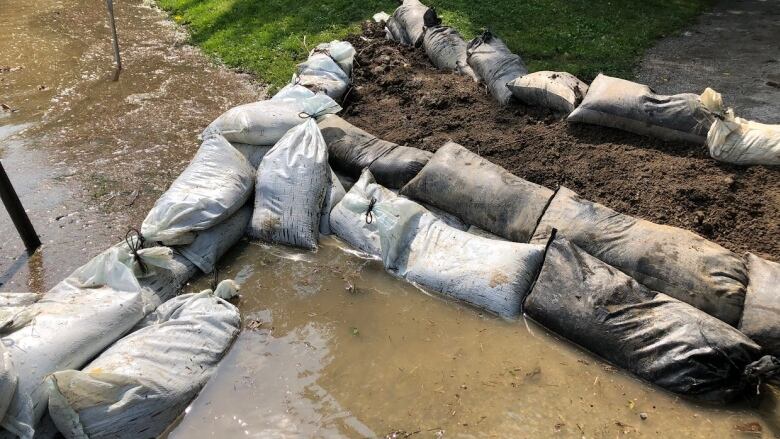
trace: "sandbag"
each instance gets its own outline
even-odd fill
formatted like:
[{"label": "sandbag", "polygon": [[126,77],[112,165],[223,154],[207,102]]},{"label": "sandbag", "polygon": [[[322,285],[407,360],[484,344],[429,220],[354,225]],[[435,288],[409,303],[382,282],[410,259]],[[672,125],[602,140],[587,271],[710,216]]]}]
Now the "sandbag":
[{"label": "sandbag", "polygon": [[235,148],[247,159],[254,169],[258,169],[257,168],[265,155],[273,146],[264,146],[254,145],[239,143],[235,143],[231,142],[231,145]]},{"label": "sandbag", "polygon": [[756,342],[768,353],[776,356],[780,354],[780,264],[761,258],[749,252],[745,257],[747,265],[749,282],[748,282],[743,311],[739,326],[739,330]]},{"label": "sandbag", "polygon": [[704,144],[714,117],[713,113],[702,103],[701,96],[690,93],[671,95],[658,95],[648,86],[621,79],[599,74],[591,84],[583,101],[568,117],[568,122],[585,123],[610,127],[642,135],[659,138],[668,141],[677,141]]},{"label": "sandbag", "polygon": [[524,75],[510,81],[507,86],[514,96],[520,101],[529,105],[547,108],[560,113],[570,114],[581,102],[588,91],[588,86],[573,75],[565,72],[540,71]]},{"label": "sandbag", "polygon": [[427,7],[417,0],[403,0],[401,5],[397,8],[387,21],[386,26],[388,39],[398,42],[405,45],[415,46],[419,46],[422,42],[426,26],[431,27],[440,24],[441,21],[436,14],[435,10]]},{"label": "sandbag", "polygon": [[747,120],[728,114],[723,118],[716,118],[709,129],[706,141],[711,157],[720,161],[742,165],[780,165],[780,125],[769,125]]},{"label": "sandbag", "polygon": [[328,147],[330,162],[334,169],[357,178],[365,168],[369,168],[379,184],[390,188],[400,188],[416,175],[433,155],[429,152],[400,145],[382,140],[354,126],[337,116],[329,115],[320,119],[318,123]]},{"label": "sandbag", "polygon": [[489,31],[485,31],[482,35],[469,42],[467,48],[467,63],[473,70],[478,78],[485,83],[492,96],[502,105],[508,104],[512,98],[512,93],[507,87],[508,82],[526,74],[527,70],[521,57],[511,52],[502,40],[495,36]]},{"label": "sandbag", "polygon": [[253,213],[253,203],[247,203],[229,218],[221,223],[209,229],[197,233],[196,237],[192,243],[185,246],[178,247],[177,251],[187,258],[204,273],[212,273],[219,259],[237,242],[243,237]]},{"label": "sandbag", "polygon": [[[411,208],[402,209],[399,204],[417,204],[401,197],[390,202],[378,203],[374,209],[377,213],[384,263],[388,270],[431,291],[459,300],[504,318],[518,318],[521,308],[521,304],[541,266],[545,246],[494,240],[477,236],[449,226],[428,212],[415,213]],[[393,234],[384,233],[384,216],[401,223],[399,231]],[[395,257],[389,258],[390,251]]]},{"label": "sandbag", "polygon": [[336,40],[335,41],[318,45],[310,54],[307,60],[297,66],[297,70],[293,82],[317,92],[321,92],[338,101],[343,98],[351,83],[350,79],[355,51],[350,43]]},{"label": "sandbag", "polygon": [[339,112],[341,108],[335,101],[326,94],[319,93],[309,97],[291,97],[282,99],[261,101],[237,106],[225,112],[214,121],[206,128],[201,136],[205,139],[219,133],[231,142],[270,146],[276,144],[286,132],[292,128],[305,122],[308,116],[312,117]]},{"label": "sandbag", "polygon": [[9,333],[9,328],[17,326],[21,326],[27,323],[31,317],[27,311],[30,305],[36,302],[40,296],[34,293],[0,293],[0,334]]},{"label": "sandbag", "polygon": [[647,381],[673,392],[705,400],[728,401],[742,395],[749,383],[747,379],[757,376],[753,368],[761,353],[760,347],[734,328],[685,303],[642,286],[627,275],[599,260],[565,239],[556,237],[549,245],[540,274],[524,303],[524,312],[543,326]]},{"label": "sandbag", "polygon": [[48,377],[49,397],[49,412],[59,431],[67,438],[126,438],[157,437],[179,416],[207,381],[239,331],[240,318],[238,309],[208,291],[179,296],[160,306],[155,313],[156,318],[153,323],[121,339],[81,370],[65,370],[56,372]]},{"label": "sandbag", "polygon": [[333,170],[329,166],[330,176],[330,183],[327,189],[324,200],[320,218],[319,233],[323,235],[331,235],[332,231],[330,225],[330,214],[333,209],[341,200],[345,196],[346,192],[338,177]]},{"label": "sandbag", "polygon": [[616,212],[602,205],[585,200],[569,189],[561,187],[555,195],[541,219],[531,242],[540,243],[545,241],[553,228],[557,228],[562,235],[592,255],[624,272],[649,288],[688,303],[701,310],[734,326],[738,324],[744,302],[747,273],[745,265],[741,258],[732,252],[689,231],[670,226],[660,225]]},{"label": "sandbag", "polygon": [[197,153],[188,166],[171,185],[169,189],[158,199],[142,224],[141,233],[148,241],[158,241],[168,245],[188,244],[193,241],[196,232],[210,228],[228,218],[242,206],[251,195],[255,177],[255,170],[246,158],[221,136],[215,135],[204,141]]},{"label": "sandbag", "polygon": [[[137,263],[123,246],[115,246],[95,257],[45,294],[30,307],[32,319],[23,326],[3,335],[2,342],[19,374],[16,392],[0,425],[5,431],[5,435],[14,435],[24,438],[32,438],[38,422],[46,410],[49,401],[43,378],[53,372],[80,367],[132,328],[144,315],[144,304],[139,284],[134,273],[138,268]],[[140,250],[139,255],[149,269],[166,261],[157,248]],[[145,254],[151,255],[147,260]]]},{"label": "sandbag", "polygon": [[401,189],[400,194],[424,202],[451,213],[467,223],[471,224],[512,241],[527,242],[553,193],[551,190],[522,179],[455,143],[449,142],[437,151],[423,169]]},{"label": "sandbag", "polygon": [[18,379],[16,370],[9,354],[2,343],[0,343],[0,421],[4,418],[7,410],[15,393]]},{"label": "sandbag", "polygon": [[297,100],[309,98],[315,96],[315,92],[304,86],[294,82],[295,78],[293,76],[293,81],[282,88],[270,99],[271,101],[290,100]]},{"label": "sandbag", "polygon": [[143,276],[138,279],[144,304],[144,313],[150,313],[155,310],[158,306],[179,294],[187,283],[199,270],[197,266],[181,254],[173,253],[170,260],[156,267],[151,275]]},{"label": "sandbag", "polygon": [[320,216],[327,189],[330,184],[330,171],[328,165],[328,153],[326,144],[315,121],[311,118],[303,124],[293,128],[268,152],[258,168],[254,209],[248,233],[253,237],[271,242],[309,249],[316,249],[319,232]]},{"label": "sandbag", "polygon": [[476,74],[468,64],[467,59],[467,43],[455,29],[447,26],[435,26],[424,29],[425,31],[422,44],[426,54],[434,66],[442,70],[452,71],[460,74],[467,75],[477,80]]}]

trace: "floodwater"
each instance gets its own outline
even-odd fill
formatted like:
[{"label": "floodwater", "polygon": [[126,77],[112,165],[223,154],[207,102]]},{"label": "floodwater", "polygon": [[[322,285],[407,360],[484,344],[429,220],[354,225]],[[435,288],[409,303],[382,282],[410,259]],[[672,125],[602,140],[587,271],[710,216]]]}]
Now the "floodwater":
[{"label": "floodwater", "polygon": [[[395,437],[585,437],[589,438],[654,437],[737,438],[771,436],[767,425],[750,409],[735,407],[725,409],[691,403],[637,380],[527,321],[505,321],[463,305],[433,296],[385,272],[380,261],[363,259],[345,250],[336,238],[325,238],[316,254],[243,241],[225,257],[218,277],[236,279],[243,285],[239,303],[245,328],[219,368],[173,432],[170,438],[255,437],[382,437],[395,433]],[[198,280],[192,288],[207,288],[210,278]],[[756,434],[740,432],[761,428]]]},{"label": "floodwater", "polygon": [[124,69],[116,80],[105,2],[81,0],[46,0],[26,1],[0,0],[0,117],[0,158],[44,245],[32,256],[27,254],[9,218],[0,206],[0,291],[45,291],[105,248],[121,240],[129,227],[138,227],[151,205],[186,165],[198,148],[197,134],[228,107],[258,99],[264,92],[245,75],[232,72],[208,60],[199,50],[185,44],[187,36],[147,0],[129,0],[114,3]]}]

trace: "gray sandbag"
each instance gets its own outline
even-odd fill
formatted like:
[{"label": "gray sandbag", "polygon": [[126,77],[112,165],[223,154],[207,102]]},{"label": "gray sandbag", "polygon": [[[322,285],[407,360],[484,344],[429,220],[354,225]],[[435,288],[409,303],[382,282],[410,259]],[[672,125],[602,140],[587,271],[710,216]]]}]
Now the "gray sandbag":
[{"label": "gray sandbag", "polygon": [[390,188],[400,188],[415,176],[433,155],[429,152],[400,145],[382,140],[358,128],[335,115],[329,115],[321,118],[318,123],[328,148],[330,162],[336,171],[342,172],[348,176],[359,177],[364,168],[369,168],[379,184]]},{"label": "gray sandbag", "polygon": [[167,245],[180,245],[192,242],[196,232],[207,229],[225,220],[240,208],[251,195],[255,178],[255,170],[245,157],[220,135],[213,135],[204,141],[194,158],[187,167],[156,202],[142,224],[141,233],[149,241],[161,242]]},{"label": "gray sandbag", "polygon": [[467,49],[467,63],[473,70],[478,78],[485,83],[494,99],[502,105],[508,104],[512,98],[512,93],[507,87],[508,82],[524,75],[528,72],[521,57],[511,52],[502,40],[495,36],[489,31],[485,31],[482,35],[469,42]]},{"label": "gray sandbag", "polygon": [[522,302],[540,268],[544,255],[544,246],[489,239],[471,234],[448,225],[418,204],[401,197],[378,202],[374,208],[379,231],[383,261],[387,270],[431,291],[469,304],[504,318],[514,319],[519,316]]},{"label": "gray sandbag", "polygon": [[560,113],[569,114],[581,103],[588,90],[588,85],[581,81],[575,76],[566,72],[539,71],[516,78],[506,85],[512,93],[519,101],[529,105],[547,108]]},{"label": "gray sandbag", "polygon": [[0,293],[0,334],[9,332],[9,328],[16,327],[25,324],[31,317],[27,311],[30,305],[34,304],[41,296],[34,293],[11,293]]},{"label": "gray sandbag", "polygon": [[67,438],[126,438],[157,437],[179,416],[208,380],[239,331],[240,319],[238,308],[207,291],[179,296],[161,305],[149,325],[119,340],[81,370],[65,370],[56,372],[47,378],[49,393],[49,411],[59,431]]},{"label": "gray sandbag", "polygon": [[583,199],[569,189],[560,187],[541,219],[531,242],[543,243],[554,227],[572,242],[599,259],[617,268],[651,289],[665,294],[687,303],[734,326],[738,324],[744,302],[747,279],[747,271],[742,258],[730,251],[689,231],[674,227],[657,224],[618,213],[602,205]]},{"label": "gray sandbag", "polygon": [[219,259],[237,242],[243,237],[253,213],[253,203],[247,203],[229,218],[218,225],[204,231],[198,232],[194,240],[191,244],[177,248],[177,251],[188,259],[204,273],[212,273]]},{"label": "gray sandbag", "polygon": [[733,327],[667,295],[650,290],[615,268],[599,260],[565,239],[557,237],[549,244],[541,271],[522,308],[526,314],[545,327],[641,378],[672,392],[704,400],[723,401],[733,400],[747,391],[755,391],[754,385],[765,374],[757,369],[761,348]]},{"label": "gray sandbag", "polygon": [[319,228],[319,233],[322,235],[330,235],[333,233],[330,225],[330,214],[333,209],[341,200],[346,195],[346,191],[335,172],[329,167],[330,175],[330,184],[327,189],[325,196],[321,213]]},{"label": "gray sandbag", "polygon": [[297,71],[293,79],[293,83],[310,89],[315,92],[321,92],[336,100],[342,100],[351,83],[350,79],[355,51],[351,43],[335,40],[329,43],[322,43],[312,50],[307,60],[297,66]]},{"label": "gray sandbag", "polygon": [[403,0],[401,4],[394,12],[386,22],[387,38],[405,45],[415,46],[419,46],[422,42],[426,26],[431,27],[440,23],[441,21],[436,14],[435,10],[424,5],[419,0]]},{"label": "gray sandbag", "polygon": [[766,352],[775,356],[780,355],[780,264],[760,258],[752,253],[747,253],[746,260],[749,280],[744,305],[744,310],[738,328],[745,334],[760,345]]},{"label": "gray sandbag", "polygon": [[273,146],[262,146],[247,144],[231,142],[231,145],[244,155],[245,159],[246,158],[255,170],[257,168],[265,155]]},{"label": "gray sandbag", "polygon": [[569,122],[584,123],[605,126],[669,141],[679,141],[703,145],[706,141],[708,131],[714,119],[714,115],[702,102],[700,95],[688,93],[669,95],[656,94],[650,87],[629,81],[600,74],[591,84],[582,104],[567,117]]},{"label": "gray sandbag", "polygon": [[328,153],[326,144],[315,121],[310,119],[304,123],[291,129],[265,156],[258,168],[255,190],[254,210],[249,228],[249,235],[269,242],[316,250],[319,233],[319,226],[322,207],[327,189],[330,184],[330,171],[328,165]]},{"label": "gray sandbag", "polygon": [[426,54],[434,66],[441,70],[452,71],[463,75],[467,75],[477,80],[476,74],[468,64],[467,59],[467,43],[455,29],[447,26],[435,26],[424,29],[425,31],[422,44]]},{"label": "gray sandbag", "polygon": [[519,242],[527,242],[532,235],[535,227],[554,191],[520,178],[453,142],[448,142],[437,151],[423,169],[401,189],[400,194],[429,204],[455,215],[466,223],[474,225],[509,240]]},{"label": "gray sandbag", "polygon": [[144,308],[145,312],[152,312],[161,304],[171,299],[181,292],[186,284],[199,270],[197,266],[184,256],[174,252],[170,260],[155,267],[154,272],[149,276],[145,276],[138,279],[144,304]]}]

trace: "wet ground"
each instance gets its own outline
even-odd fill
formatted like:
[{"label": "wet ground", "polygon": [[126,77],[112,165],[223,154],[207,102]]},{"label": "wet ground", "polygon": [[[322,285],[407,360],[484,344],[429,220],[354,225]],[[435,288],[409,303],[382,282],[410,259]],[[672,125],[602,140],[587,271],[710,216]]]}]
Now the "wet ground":
[{"label": "wet ground", "polygon": [[[219,276],[236,278],[242,285],[240,302],[244,329],[232,349],[170,437],[174,438],[253,437],[382,437],[396,432],[396,437],[572,437],[605,438],[625,437],[728,438],[772,437],[767,426],[753,411],[736,407],[725,409],[693,404],[637,380],[552,335],[531,321],[504,321],[463,305],[432,296],[384,272],[381,262],[366,260],[344,251],[336,238],[325,238],[316,254],[286,248],[243,242],[224,258]],[[193,290],[209,286],[210,278],[195,283]],[[747,429],[759,430],[750,435],[742,432]]]},{"label": "wet ground", "polygon": [[117,2],[115,7],[124,69],[116,82],[104,3],[79,0],[42,0],[34,2],[0,1],[0,140],[0,158],[45,246],[30,258],[5,212],[0,214],[0,291],[45,291],[84,262],[123,237],[129,226],[138,227],[154,201],[186,165],[198,147],[197,134],[226,108],[258,99],[264,92],[247,77],[213,64],[197,50],[185,44],[186,35],[167,20],[163,13],[139,0]]}]

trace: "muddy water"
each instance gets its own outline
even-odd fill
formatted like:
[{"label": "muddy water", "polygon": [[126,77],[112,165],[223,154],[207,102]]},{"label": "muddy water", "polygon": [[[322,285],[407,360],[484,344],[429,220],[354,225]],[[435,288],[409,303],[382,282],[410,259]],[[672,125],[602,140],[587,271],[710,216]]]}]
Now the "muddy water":
[{"label": "muddy water", "polygon": [[[240,302],[245,329],[212,379],[170,436],[175,438],[248,437],[380,437],[394,432],[415,433],[415,437],[581,437],[596,438],[633,437],[746,437],[735,428],[762,421],[751,410],[740,408],[719,409],[690,403],[636,380],[551,335],[531,322],[508,322],[480,313],[472,308],[437,298],[385,273],[379,261],[368,261],[341,250],[336,239],[325,239],[316,254],[248,243],[239,244],[225,259],[219,277],[233,277],[243,284]],[[193,287],[205,287],[209,280],[204,278]]]},{"label": "muddy water", "polygon": [[264,91],[245,76],[219,67],[185,42],[186,34],[167,20],[165,14],[153,7],[152,1],[134,0],[114,2],[124,68],[116,82],[105,2],[88,0],[46,0],[26,1],[0,0],[0,103],[8,107],[0,112],[0,157],[45,246],[32,257],[27,255],[8,217],[0,207],[0,290],[45,291],[88,259],[122,238],[129,227],[138,227],[151,205],[186,165],[198,148],[197,134],[226,108],[260,98]]}]

